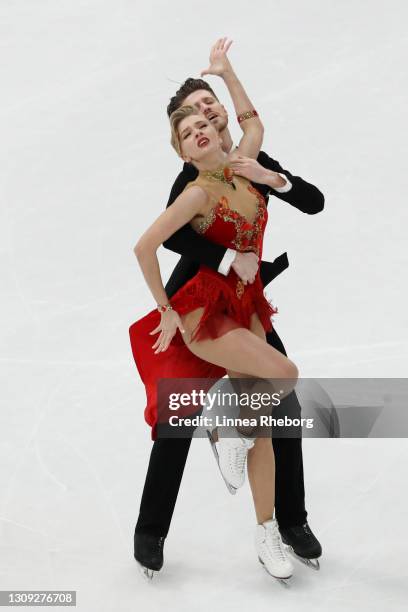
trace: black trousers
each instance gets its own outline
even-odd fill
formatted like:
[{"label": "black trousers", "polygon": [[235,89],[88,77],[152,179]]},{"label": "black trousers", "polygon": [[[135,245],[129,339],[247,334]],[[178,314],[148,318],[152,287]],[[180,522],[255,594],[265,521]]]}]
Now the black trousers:
[{"label": "black trousers", "polygon": [[[139,515],[135,531],[160,536],[167,536],[175,506],[191,442],[191,438],[162,438],[154,441],[142,496]],[[306,521],[302,450],[302,437],[274,437],[272,431],[272,439],[275,457],[276,470],[275,491],[275,514],[280,527],[285,528],[302,524]],[[300,418],[301,408],[294,390],[274,410],[274,416],[278,419],[280,410],[282,415],[287,414],[293,418]],[[286,356],[285,348],[275,329],[267,335],[267,342]],[[209,462],[212,456],[209,452]]]}]

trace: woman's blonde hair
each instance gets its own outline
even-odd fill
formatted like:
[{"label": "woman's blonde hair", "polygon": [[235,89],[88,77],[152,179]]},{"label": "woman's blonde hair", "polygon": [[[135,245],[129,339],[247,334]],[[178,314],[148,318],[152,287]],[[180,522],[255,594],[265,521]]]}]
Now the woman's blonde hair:
[{"label": "woman's blonde hair", "polygon": [[181,158],[181,145],[178,132],[178,127],[181,121],[185,118],[192,115],[197,115],[202,114],[194,107],[189,105],[185,105],[180,107],[171,113],[169,120],[171,128],[171,144]]}]

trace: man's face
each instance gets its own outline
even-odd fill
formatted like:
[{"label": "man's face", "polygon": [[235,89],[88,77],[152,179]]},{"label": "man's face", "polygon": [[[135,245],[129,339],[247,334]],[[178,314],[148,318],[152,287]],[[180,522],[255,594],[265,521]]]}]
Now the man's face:
[{"label": "man's face", "polygon": [[186,97],[183,101],[183,105],[190,105],[196,108],[205,115],[218,132],[220,132],[226,128],[228,123],[228,115],[226,110],[222,104],[214,97],[212,93],[206,90],[197,90]]}]

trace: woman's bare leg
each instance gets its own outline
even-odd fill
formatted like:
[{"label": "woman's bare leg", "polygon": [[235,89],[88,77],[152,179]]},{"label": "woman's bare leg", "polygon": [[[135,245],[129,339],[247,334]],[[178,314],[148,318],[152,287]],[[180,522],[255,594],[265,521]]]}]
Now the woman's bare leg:
[{"label": "woman's bare leg", "polygon": [[[251,330],[240,328],[232,330],[219,338],[194,342],[190,342],[191,331],[199,320],[203,309],[199,309],[183,317],[183,324],[186,330],[185,339],[186,344],[191,351],[203,359],[226,368],[228,375],[232,378],[276,378],[283,379],[281,387],[285,387],[285,395],[293,390],[297,380],[298,372],[296,366],[288,358],[266,343],[264,330],[257,316],[253,315],[251,322]],[[257,520],[259,524],[273,517],[275,500],[275,460],[271,436],[257,438],[253,447],[248,452],[247,464],[248,470],[248,478],[250,483]]]},{"label": "woman's bare leg", "polygon": [[257,521],[259,525],[272,518],[274,514],[275,498],[275,460],[272,442],[272,438],[257,438],[254,447],[248,451],[247,462],[248,478],[250,483]]},{"label": "woman's bare leg", "polygon": [[[294,363],[251,330],[244,328],[236,328],[215,339],[208,339],[197,341],[191,341],[191,334],[202,315],[203,308],[199,308],[181,317],[186,332],[182,336],[190,351],[204,360],[234,372],[239,372],[253,377],[267,379],[278,379],[283,391],[281,398],[290,393],[295,388],[298,375],[298,370]],[[252,317],[252,321],[260,321],[256,315]]]},{"label": "woman's bare leg", "polygon": [[[266,437],[258,437],[255,441],[255,445],[248,451],[247,462],[248,479],[250,484],[256,516],[259,525],[272,518],[274,514],[275,498],[275,460],[271,434]],[[255,334],[266,343],[265,333],[262,325],[258,317],[254,315],[251,319],[251,331]],[[238,372],[227,371],[228,375],[232,378],[245,378],[246,376]]]}]

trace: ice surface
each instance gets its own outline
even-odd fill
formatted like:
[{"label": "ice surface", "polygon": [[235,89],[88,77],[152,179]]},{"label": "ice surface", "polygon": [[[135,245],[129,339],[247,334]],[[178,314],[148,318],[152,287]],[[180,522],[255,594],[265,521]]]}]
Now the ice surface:
[{"label": "ice surface", "polygon": [[[252,542],[255,521],[248,488],[229,498],[205,439],[193,443],[165,552],[166,565],[151,585],[144,584],[132,557],[133,533],[151,445],[149,431],[143,420],[144,392],[130,353],[128,325],[154,306],[132,251],[139,235],[163,209],[180,164],[170,145],[165,107],[178,83],[206,68],[210,43],[223,34],[233,38],[232,60],[266,126],[264,149],[287,169],[318,185],[326,196],[326,209],[317,216],[306,215],[272,198],[264,258],[272,259],[287,249],[291,266],[268,291],[279,308],[276,327],[303,376],[406,376],[408,315],[406,306],[407,228],[406,107],[407,6],[405,2],[325,1],[191,2],[88,0],[3,0],[0,7],[2,61],[0,69],[1,173],[1,288],[0,348],[2,393],[0,464],[0,583],[2,589],[77,589],[79,611],[222,610],[403,610],[408,597],[405,541],[407,440],[306,440],[303,445],[309,522],[325,548],[320,574],[297,564],[291,592],[283,591],[257,564]],[[214,76],[210,80],[230,111],[233,138],[239,134],[225,88]],[[160,258],[164,279],[169,275],[178,257],[162,248]]]}]

